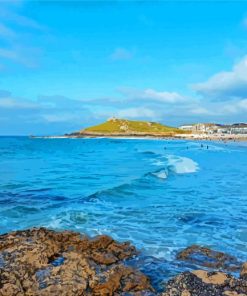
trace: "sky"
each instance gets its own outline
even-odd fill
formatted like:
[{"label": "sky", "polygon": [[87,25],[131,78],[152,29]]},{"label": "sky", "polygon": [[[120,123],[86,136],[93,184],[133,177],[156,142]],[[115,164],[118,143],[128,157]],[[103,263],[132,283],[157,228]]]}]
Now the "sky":
[{"label": "sky", "polygon": [[133,1],[129,0],[99,1],[50,1],[0,0],[0,135],[59,134],[80,130],[82,128],[102,122],[113,116],[135,120],[157,121],[169,125],[175,126],[197,122],[209,122],[224,123],[247,122],[247,8],[246,1],[200,0],[188,1],[184,0],[172,1]]}]

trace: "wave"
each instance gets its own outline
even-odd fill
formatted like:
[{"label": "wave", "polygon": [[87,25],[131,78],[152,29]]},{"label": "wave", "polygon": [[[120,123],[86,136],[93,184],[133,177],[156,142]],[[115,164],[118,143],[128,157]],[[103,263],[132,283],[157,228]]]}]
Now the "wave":
[{"label": "wave", "polygon": [[168,163],[168,169],[177,174],[181,174],[192,173],[196,172],[199,170],[199,166],[198,163],[191,159],[186,157],[168,156],[167,155]]},{"label": "wave", "polygon": [[167,169],[164,169],[160,170],[161,171],[150,173],[153,175],[161,179],[166,179],[168,176],[168,170]]},{"label": "wave", "polygon": [[[75,200],[83,202],[95,202],[102,198],[119,197],[123,195],[129,195],[133,194],[133,186],[142,186],[142,182],[146,180],[146,181],[153,177],[164,180],[168,178],[170,174],[183,174],[194,173],[199,170],[199,165],[193,160],[189,158],[172,155],[167,156],[163,156],[153,162],[153,165],[161,167],[158,170],[145,172],[140,176],[128,181],[111,187],[96,191],[93,193],[86,196],[80,198]],[[156,154],[149,151],[146,151],[145,154]]]}]

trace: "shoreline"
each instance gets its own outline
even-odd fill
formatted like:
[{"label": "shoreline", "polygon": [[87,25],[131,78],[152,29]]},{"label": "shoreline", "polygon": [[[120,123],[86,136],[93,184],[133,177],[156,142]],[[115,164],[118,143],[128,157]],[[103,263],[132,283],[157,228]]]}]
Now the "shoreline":
[{"label": "shoreline", "polygon": [[143,140],[147,139],[154,140],[152,139],[163,140],[192,140],[196,141],[200,140],[205,141],[231,142],[247,142],[247,135],[240,135],[236,134],[232,135],[218,135],[196,134],[187,134],[165,135],[161,135],[139,134],[85,134],[80,135],[66,135],[44,136],[30,136],[30,138],[35,139],[98,139],[102,139],[106,138],[111,139],[126,139],[124,140],[132,139],[134,140],[143,139]]}]

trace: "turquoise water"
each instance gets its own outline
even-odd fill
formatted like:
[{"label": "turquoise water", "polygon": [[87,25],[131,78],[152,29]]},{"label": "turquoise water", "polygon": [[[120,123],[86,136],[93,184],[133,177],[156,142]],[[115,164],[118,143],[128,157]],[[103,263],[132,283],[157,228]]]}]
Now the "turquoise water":
[{"label": "turquoise water", "polygon": [[174,261],[175,255],[178,250],[195,243],[212,247],[218,250],[224,251],[246,260],[247,254],[247,146],[240,143],[231,144],[167,140],[91,139],[31,139],[24,137],[0,137],[0,233],[35,226],[44,226],[55,229],[71,229],[92,235],[101,234],[108,234],[120,241],[130,240],[143,254],[131,264],[144,264],[143,271],[151,275],[155,272],[157,281],[157,271],[161,278],[166,278],[188,267]]}]

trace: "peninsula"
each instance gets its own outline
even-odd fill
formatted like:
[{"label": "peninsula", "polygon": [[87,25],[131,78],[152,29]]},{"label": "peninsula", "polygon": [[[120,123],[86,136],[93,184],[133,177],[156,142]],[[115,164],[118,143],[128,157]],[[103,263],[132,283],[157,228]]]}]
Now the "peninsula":
[{"label": "peninsula", "polygon": [[179,134],[184,134],[189,132],[177,128],[164,125],[156,122],[142,121],[138,121],[123,119],[118,119],[113,117],[109,119],[105,122],[101,124],[95,126],[89,127],[84,129],[70,134],[66,134],[65,136],[72,137],[105,137],[103,136],[112,137],[173,137]]},{"label": "peninsula", "polygon": [[[156,122],[121,119],[113,117],[103,123],[83,129],[67,134],[55,136],[45,136],[41,138],[98,138],[102,137],[119,138],[163,138],[178,139],[201,140],[228,141],[247,141],[247,123],[239,123],[231,125],[216,124],[210,123],[197,123],[189,125],[183,125],[179,127],[173,127],[161,124]],[[40,138],[35,136],[30,136],[33,138]]]}]

